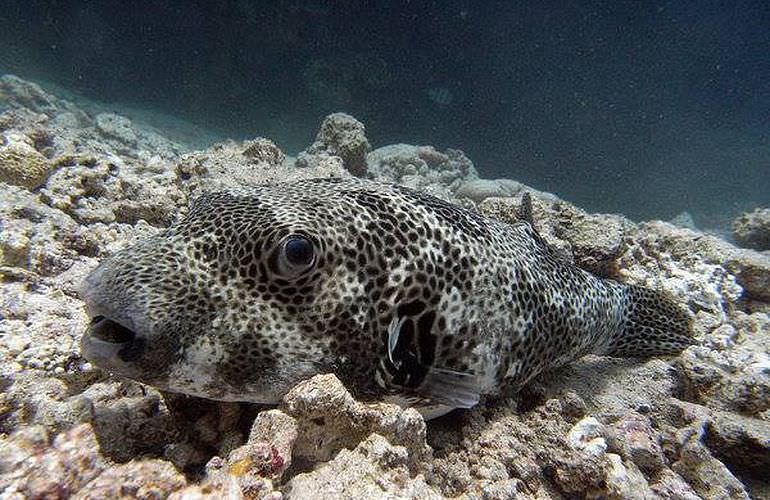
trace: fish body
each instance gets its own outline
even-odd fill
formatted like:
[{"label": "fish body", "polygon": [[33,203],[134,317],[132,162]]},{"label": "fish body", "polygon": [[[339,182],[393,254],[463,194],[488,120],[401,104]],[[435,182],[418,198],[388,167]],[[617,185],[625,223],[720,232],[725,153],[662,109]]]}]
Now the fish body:
[{"label": "fish body", "polygon": [[356,179],[316,179],[212,193],[195,200],[186,217],[161,233],[109,257],[83,282],[82,294],[93,320],[81,343],[84,356],[106,370],[164,389],[219,400],[276,403],[296,382],[319,373],[335,373],[358,397],[394,399],[425,408],[473,407],[482,395],[499,393],[503,387],[521,387],[542,373],[590,353],[640,357],[675,354],[691,343],[686,312],[655,291],[601,279],[555,256],[529,223],[506,224],[405,187]]}]

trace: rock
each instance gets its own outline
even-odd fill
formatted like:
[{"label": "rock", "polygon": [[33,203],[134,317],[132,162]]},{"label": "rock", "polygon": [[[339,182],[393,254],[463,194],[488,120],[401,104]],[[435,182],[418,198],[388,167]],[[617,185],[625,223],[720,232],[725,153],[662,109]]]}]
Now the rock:
[{"label": "rock", "polygon": [[499,198],[512,197],[524,189],[524,185],[512,180],[503,179],[499,180],[479,179],[466,181],[455,190],[455,196],[459,198],[466,198],[470,199],[476,203],[479,203],[488,198]]},{"label": "rock", "polygon": [[100,113],[95,118],[95,125],[97,130],[104,135],[118,140],[128,145],[132,145],[136,143],[137,137],[132,127],[131,119],[112,113]]},{"label": "rock", "polygon": [[223,498],[230,499],[242,499],[281,500],[283,496],[280,491],[276,491],[276,487],[270,479],[252,475],[245,475],[238,477],[230,474],[216,456],[206,466],[206,479],[198,486],[191,488],[189,492],[185,490],[172,494],[171,499],[189,500],[191,498],[197,498],[199,493],[211,500]]},{"label": "rock", "polygon": [[693,230],[698,230],[691,212],[683,211],[677,215],[668,222],[676,226]]},{"label": "rock", "polygon": [[711,236],[705,236],[699,233],[689,234],[685,232],[676,235],[680,238],[675,250],[683,258],[687,257],[691,258],[694,250],[707,262],[720,265],[733,275],[736,281],[744,290],[745,294],[750,298],[767,302],[770,301],[770,255],[746,249],[739,249],[721,239]]},{"label": "rock", "polygon": [[455,190],[459,185],[468,180],[476,179],[478,175],[472,161],[464,155],[462,151],[451,149],[441,152],[430,146],[416,146],[404,144],[395,144],[376,149],[367,155],[367,160],[370,175],[379,181],[399,183],[415,189],[432,189],[434,194],[447,200],[448,196],[447,191]]},{"label": "rock", "polygon": [[78,157],[70,159],[67,166],[61,167],[51,176],[45,188],[41,192],[44,202],[50,206],[63,211],[79,222],[85,224],[121,222],[134,225],[140,220],[144,220],[152,225],[164,227],[170,224],[178,215],[180,207],[187,203],[186,194],[173,183],[173,179],[169,171],[150,176],[148,180],[140,180],[140,175],[144,175],[145,163],[140,164],[117,161],[110,157]]},{"label": "rock", "polygon": [[27,371],[13,376],[13,382],[6,387],[3,416],[2,429],[6,430],[14,428],[22,424],[42,425],[53,433],[60,432],[80,424],[92,422],[94,407],[88,399],[79,394],[67,397],[67,387],[62,381],[52,377],[43,376],[41,372],[33,373]]},{"label": "rock", "polygon": [[770,302],[770,254],[764,254],[749,250],[737,250],[728,254],[724,265],[727,270],[735,275],[737,283],[743,287],[746,294],[751,298],[766,302]]},{"label": "rock", "polygon": [[754,211],[745,213],[735,219],[732,225],[732,235],[736,242],[741,246],[757,250],[770,250],[770,208],[756,208]]},{"label": "rock", "polygon": [[236,478],[241,487],[242,492],[252,488],[252,484],[261,483],[263,478],[280,477],[284,470],[286,462],[283,456],[272,446],[266,443],[258,442],[245,445],[235,449],[229,455],[227,461],[226,472]]},{"label": "rock", "polygon": [[184,476],[167,461],[155,459],[133,461],[110,467],[77,492],[72,498],[76,500],[115,498],[126,498],[147,499],[164,498],[173,492],[185,487],[187,482]]},{"label": "rock", "polygon": [[770,317],[762,312],[749,315],[738,315],[730,328],[736,331],[732,334],[737,342],[727,350],[718,350],[704,346],[693,346],[681,354],[676,362],[679,367],[682,393],[684,397],[691,401],[700,403],[714,409],[739,412],[743,414],[759,417],[770,408],[770,378],[767,374],[770,363],[767,354],[770,342],[765,335],[759,332],[770,331]]},{"label": "rock", "polygon": [[[213,479],[207,479],[200,484],[191,485],[175,492],[168,496],[168,500],[217,500],[221,499],[234,500],[240,500],[245,498],[235,478],[229,475],[222,476],[224,477]],[[257,498],[261,500],[281,500],[282,496],[278,492],[272,493],[272,486],[265,485],[265,489],[260,490],[250,498]]]},{"label": "rock", "polygon": [[619,454],[624,460],[632,462],[640,469],[646,472],[654,472],[664,467],[666,463],[657,435],[653,430],[649,418],[637,414],[631,413],[609,427],[608,432],[608,445],[610,452]]},{"label": "rock", "polygon": [[14,108],[20,108],[51,116],[63,108],[72,107],[71,103],[62,100],[46,92],[37,84],[20,78],[14,75],[6,74],[0,77],[0,102],[5,103]]},{"label": "rock", "polygon": [[[270,410],[258,414],[246,443],[229,451],[225,460],[215,455],[206,465],[206,475],[201,484],[190,486],[175,493],[170,498],[188,499],[193,498],[272,498],[281,499],[280,494],[274,490],[274,481],[280,481],[281,477],[292,464],[292,451],[297,435],[296,421],[279,410]],[[213,433],[212,438],[216,440],[219,433]],[[232,423],[224,427],[231,427]]]},{"label": "rock", "polygon": [[562,414],[567,421],[575,423],[587,414],[587,403],[577,394],[570,390],[566,390],[561,396],[560,401]]},{"label": "rock", "polygon": [[371,433],[379,433],[395,445],[402,446],[408,451],[410,463],[416,463],[430,456],[430,450],[425,443],[426,433],[425,422],[419,413],[411,408],[406,409],[393,405],[379,403],[369,405],[357,402],[334,375],[319,375],[297,385],[285,397],[282,405],[283,411],[297,421],[298,435],[292,455],[312,462],[329,460],[342,448],[353,448]]},{"label": "rock", "polygon": [[314,143],[304,151],[305,155],[298,156],[298,166],[307,166],[318,161],[307,156],[337,156],[341,158],[345,169],[353,175],[359,177],[365,177],[367,173],[367,161],[366,156],[371,147],[365,135],[365,126],[353,117],[343,113],[333,113],[325,118],[321,124]]},{"label": "rock", "polygon": [[605,440],[602,436],[603,430],[602,424],[594,417],[585,417],[574,425],[567,435],[568,442],[572,448],[586,453],[590,455],[599,456],[603,455],[607,449],[607,445]]},{"label": "rock", "polygon": [[564,454],[555,454],[550,457],[550,468],[553,472],[552,478],[557,487],[568,495],[585,495],[592,494],[600,497],[602,492],[606,491],[606,479],[608,475],[603,466],[607,459],[602,460],[598,457],[586,455],[577,459]]},{"label": "rock", "polygon": [[50,443],[50,435],[45,426],[41,425],[32,425],[16,431],[9,435],[4,433],[0,437],[0,490],[5,490],[9,484],[18,478],[13,475],[18,469],[29,466],[27,462],[32,456],[43,452]]},{"label": "rock", "polygon": [[[78,370],[77,362],[73,362],[73,353],[76,349],[84,318],[77,300],[63,294],[61,290],[52,290],[43,288],[40,275],[28,275],[20,281],[16,281],[0,289],[0,307],[3,311],[3,330],[5,335],[12,336],[14,340],[8,343],[0,343],[0,355],[28,370],[27,377],[9,380],[20,388],[19,397],[24,400],[29,396],[34,400],[42,393],[34,391],[34,385],[40,376],[52,376]],[[39,287],[39,291],[30,293],[28,287]],[[4,392],[13,393],[12,387],[4,386]]]},{"label": "rock", "polygon": [[532,214],[535,228],[556,254],[593,273],[603,276],[612,276],[616,274],[617,260],[626,248],[625,238],[628,231],[633,227],[633,223],[619,215],[603,214],[590,214],[550,194],[522,188],[517,196],[510,198],[486,198],[479,204],[479,211],[483,214],[510,223],[518,222],[522,212],[522,196],[525,191],[531,194]]},{"label": "rock", "polygon": [[508,198],[487,198],[478,205],[478,210],[482,215],[511,224],[521,222],[523,193],[529,193],[532,206],[532,216],[534,227],[556,255],[568,262],[574,262],[574,257],[570,243],[556,235],[556,214],[560,209],[562,201],[552,195],[534,190],[528,188],[517,196]]},{"label": "rock", "polygon": [[[478,483],[493,481],[499,485],[511,479],[515,480],[519,491],[534,498],[543,498],[573,495],[581,498],[591,491],[601,491],[609,463],[601,451],[598,456],[573,447],[572,442],[578,447],[600,436],[599,430],[603,427],[596,416],[590,416],[577,425],[573,425],[564,417],[571,418],[574,410],[565,406],[572,406],[574,395],[564,399],[548,399],[530,410],[510,411],[516,407],[498,403],[498,407],[478,408],[450,420],[451,415],[431,423],[430,440],[436,454],[430,474],[426,474],[428,483],[440,486],[442,495],[455,497],[465,493],[470,495],[482,486]],[[447,432],[452,438],[448,443],[440,440]],[[494,464],[503,464],[502,469]]]},{"label": "rock", "polygon": [[619,257],[617,274],[622,280],[662,290],[688,304],[693,311],[703,310],[725,319],[743,298],[745,290],[739,285],[737,276],[726,269],[726,262],[735,255],[738,249],[719,238],[658,221],[653,221],[633,226],[627,232],[623,254]]},{"label": "rock", "polygon": [[683,500],[701,500],[701,497],[697,495],[690,485],[680,476],[669,469],[664,469],[656,476],[656,481],[651,486],[652,491],[661,498]]},{"label": "rock", "polygon": [[672,469],[689,483],[698,495],[704,498],[739,498],[748,500],[749,496],[744,486],[725,465],[714,457],[703,442],[706,421],[702,418],[696,420],[693,425],[684,429],[679,432],[680,448],[678,460],[672,465]]},{"label": "rock", "polygon": [[[11,436],[9,442],[3,443],[3,449],[7,446],[15,447],[15,451],[8,450],[8,453],[15,453],[17,466],[12,470],[3,470],[0,480],[4,496],[11,498],[18,494],[20,498],[57,498],[68,497],[79,490],[103,472],[107,468],[107,463],[100,454],[97,438],[89,424],[83,424],[57,436],[50,448],[46,448],[40,437],[30,441],[27,434],[16,434]],[[28,454],[24,460],[20,460],[19,452]],[[1,450],[0,456],[6,456],[6,450]]]},{"label": "rock", "polygon": [[606,471],[604,487],[598,491],[588,491],[587,498],[624,500],[629,499],[649,499],[655,496],[644,476],[634,463],[625,463],[620,456],[610,453],[606,455],[609,465]]},{"label": "rock", "polygon": [[259,137],[253,140],[244,142],[244,148],[242,154],[254,162],[264,162],[272,166],[280,165],[285,159],[285,155],[274,142],[265,138]]},{"label": "rock", "polygon": [[[264,477],[280,478],[285,471],[291,466],[293,449],[298,436],[297,423],[295,419],[278,410],[260,412],[253,424],[246,444],[230,453],[227,460],[231,472],[237,476],[242,475],[248,472]],[[235,474],[234,469],[240,473]]]},{"label": "rock", "polygon": [[770,423],[764,420],[737,415],[733,413],[717,412],[706,424],[704,440],[709,449],[718,457],[728,464],[733,471],[739,471],[761,477],[770,467]]},{"label": "rock", "polygon": [[427,484],[421,474],[414,476],[408,471],[409,454],[404,447],[392,445],[386,438],[377,434],[372,434],[352,450],[342,449],[334,459],[310,472],[297,475],[286,486],[287,495],[292,498],[323,499],[352,498],[360,499],[403,498],[439,499],[444,497]]},{"label": "rock", "polygon": [[506,500],[516,498],[521,498],[526,491],[526,487],[524,486],[523,482],[517,479],[504,479],[497,481],[483,483],[479,489],[480,497],[484,500]]},{"label": "rock", "polygon": [[589,214],[570,205],[564,203],[558,217],[557,225],[554,230],[556,236],[570,243],[575,262],[579,266],[599,276],[613,276],[617,265],[616,261],[625,248],[625,238],[627,230],[634,225],[630,221],[619,215],[603,214]]},{"label": "rock", "polygon": [[[104,110],[101,106],[90,102],[88,113],[74,103],[57,97],[45,91],[39,85],[5,74],[0,80],[0,101],[11,108],[0,116],[0,129],[26,135],[32,139],[35,148],[49,158],[83,153],[100,154],[116,153],[124,157],[141,160],[157,155],[165,159],[175,157],[190,147],[168,139],[160,135],[158,131],[144,124],[133,123],[128,119]],[[173,129],[180,129],[180,123],[176,122]],[[99,119],[92,119],[94,115]]]},{"label": "rock", "polygon": [[184,155],[176,162],[174,185],[186,195],[188,200],[205,193],[226,189],[257,185],[285,180],[297,180],[305,178],[332,177],[343,177],[351,175],[343,168],[341,159],[335,156],[324,155],[312,156],[317,162],[313,164],[313,168],[296,168],[282,157],[283,153],[267,144],[264,139],[257,139],[240,143],[229,141],[216,144],[207,150]]},{"label": "rock", "polygon": [[32,190],[45,183],[52,170],[52,166],[44,155],[40,153],[30,144],[21,138],[4,134],[0,148],[0,181]]},{"label": "rock", "polygon": [[0,213],[4,220],[3,230],[0,234],[0,265],[23,268],[40,276],[54,276],[69,270],[74,265],[86,259],[100,255],[102,246],[105,242],[105,232],[97,229],[89,231],[77,224],[75,220],[63,211],[45,206],[36,195],[25,190],[8,186],[4,191],[0,204]]},{"label": "rock", "polygon": [[92,408],[91,421],[93,427],[99,436],[100,448],[109,456],[118,461],[127,461],[138,456],[160,450],[167,444],[173,443],[179,432],[173,417],[156,389],[144,388],[138,384],[130,381],[122,382],[113,381],[92,384],[79,396],[85,399]]},{"label": "rock", "polygon": [[356,402],[333,375],[320,375],[298,385],[284,397],[283,410],[272,410],[260,413],[253,425],[247,443],[231,451],[226,460],[213,458],[207,466],[207,477],[203,486],[178,493],[199,495],[206,490],[220,494],[236,485],[239,492],[248,497],[273,494],[273,481],[279,480],[295,461],[304,464],[303,469],[316,462],[328,462],[317,467],[313,472],[294,476],[285,487],[294,498],[329,498],[342,497],[369,498],[378,491],[395,496],[404,494],[437,495],[415,471],[416,465],[431,453],[425,442],[425,423],[416,411],[383,404],[368,405]]}]

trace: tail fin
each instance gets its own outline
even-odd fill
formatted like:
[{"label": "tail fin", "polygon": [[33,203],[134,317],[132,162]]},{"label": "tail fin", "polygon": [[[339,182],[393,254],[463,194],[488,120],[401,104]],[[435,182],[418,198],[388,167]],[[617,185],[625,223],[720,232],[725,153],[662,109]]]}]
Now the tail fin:
[{"label": "tail fin", "polygon": [[628,299],[624,327],[612,340],[605,354],[618,357],[644,357],[674,355],[695,342],[690,333],[690,318],[685,310],[662,292],[630,284],[626,289]]}]

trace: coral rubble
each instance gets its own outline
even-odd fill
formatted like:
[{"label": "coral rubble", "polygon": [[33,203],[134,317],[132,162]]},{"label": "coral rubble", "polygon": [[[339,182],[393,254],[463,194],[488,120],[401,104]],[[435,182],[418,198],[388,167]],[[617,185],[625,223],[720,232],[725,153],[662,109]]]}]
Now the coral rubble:
[{"label": "coral rubble", "polygon": [[770,250],[770,208],[758,208],[751,212],[745,213],[735,219],[732,226],[732,233],[733,237],[738,244],[744,247],[759,250]]},{"label": "coral rubble", "polygon": [[[399,144],[371,150],[362,124],[348,115],[334,114],[323,121],[315,143],[294,160],[269,139],[221,143],[195,153],[148,127],[114,113],[91,113],[17,77],[0,77],[0,413],[0,488],[3,498],[419,498],[745,498],[770,496],[770,258],[767,253],[735,246],[712,235],[658,221],[637,224],[619,215],[590,214],[559,198],[511,180],[481,180],[472,162],[461,151]],[[664,290],[692,310],[696,344],[674,359],[620,360],[590,356],[538,380],[522,392],[488,400],[472,410],[454,412],[426,424],[416,411],[382,403],[356,401],[333,375],[319,375],[296,386],[277,408],[208,401],[166,393],[100,372],[80,357],[77,344],[88,320],[77,292],[79,282],[104,256],[173,222],[196,194],[225,187],[287,179],[355,175],[409,185],[505,221],[517,222],[525,193],[530,193],[535,227],[560,256],[601,275]],[[759,210],[736,221],[736,242],[765,251],[766,214]]]},{"label": "coral rubble", "polygon": [[371,147],[365,135],[365,128],[363,124],[352,116],[342,113],[335,113],[326,117],[322,122],[314,143],[298,156],[297,160],[298,166],[311,166],[330,156],[335,156],[340,158],[345,169],[354,176],[363,177],[367,175],[367,161],[366,156]]}]

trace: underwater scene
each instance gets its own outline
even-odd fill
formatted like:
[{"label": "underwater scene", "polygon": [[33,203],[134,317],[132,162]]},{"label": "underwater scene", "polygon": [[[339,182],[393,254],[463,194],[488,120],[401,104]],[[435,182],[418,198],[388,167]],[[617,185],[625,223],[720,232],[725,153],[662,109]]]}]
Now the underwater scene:
[{"label": "underwater scene", "polygon": [[8,0],[0,8],[0,498],[497,499],[770,499],[770,3],[761,0],[520,2],[506,1],[157,0],[153,2]]}]

